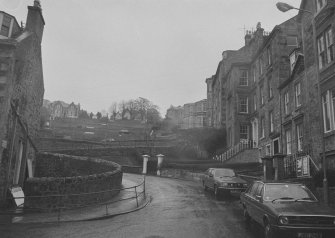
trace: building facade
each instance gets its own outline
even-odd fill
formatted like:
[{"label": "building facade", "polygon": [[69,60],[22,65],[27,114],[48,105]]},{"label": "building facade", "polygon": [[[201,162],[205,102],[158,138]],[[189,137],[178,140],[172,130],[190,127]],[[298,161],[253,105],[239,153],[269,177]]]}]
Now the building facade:
[{"label": "building facade", "polygon": [[80,109],[80,104],[77,104],[77,105],[73,102],[69,104],[66,103],[62,101],[58,101],[50,102],[48,100],[44,100],[43,102],[43,106],[49,111],[51,119],[53,120],[57,118],[77,118],[79,117]]},{"label": "building facade", "polygon": [[41,50],[41,45],[44,27],[45,23],[39,1],[34,1],[34,5],[28,7],[28,14],[26,24],[24,28],[18,25],[15,17],[4,12],[0,12],[0,88],[0,139],[1,143],[0,148],[0,204],[5,205],[8,194],[8,189],[14,186],[22,186],[26,177],[32,177],[34,172],[34,161],[36,150],[33,142],[40,124],[40,112],[43,102],[44,89],[42,63]]}]

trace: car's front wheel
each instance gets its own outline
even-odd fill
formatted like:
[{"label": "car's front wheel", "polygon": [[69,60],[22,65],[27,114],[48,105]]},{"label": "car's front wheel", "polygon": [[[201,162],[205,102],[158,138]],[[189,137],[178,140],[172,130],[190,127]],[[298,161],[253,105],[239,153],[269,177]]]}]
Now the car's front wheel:
[{"label": "car's front wheel", "polygon": [[264,237],[267,238],[274,238],[276,237],[274,233],[273,228],[272,228],[270,223],[269,222],[265,222],[264,231]]}]

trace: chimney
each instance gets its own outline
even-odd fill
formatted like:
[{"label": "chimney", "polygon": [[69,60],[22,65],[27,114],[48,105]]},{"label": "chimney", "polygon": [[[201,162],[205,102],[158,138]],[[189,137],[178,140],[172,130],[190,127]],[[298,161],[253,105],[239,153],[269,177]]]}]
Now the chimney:
[{"label": "chimney", "polygon": [[42,14],[42,10],[41,5],[39,0],[35,0],[33,6],[28,6],[28,15],[27,17],[25,30],[26,30],[30,32],[34,32],[36,35],[40,43],[42,41],[43,33],[45,22]]},{"label": "chimney", "polygon": [[245,44],[246,46],[249,45],[250,42],[252,38],[252,34],[254,34],[250,31],[246,31],[245,40]]}]

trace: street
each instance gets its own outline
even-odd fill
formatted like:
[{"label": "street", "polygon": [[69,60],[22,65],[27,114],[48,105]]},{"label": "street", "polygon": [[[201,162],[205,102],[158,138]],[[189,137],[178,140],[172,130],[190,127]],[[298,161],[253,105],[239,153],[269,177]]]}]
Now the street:
[{"label": "street", "polygon": [[84,238],[85,237],[115,237],[119,238],[138,237],[148,238],[193,237],[217,237],[250,238],[262,237],[262,231],[258,228],[247,228],[243,219],[243,212],[240,205],[238,196],[233,196],[229,198],[222,198],[218,202],[210,192],[204,192],[200,184],[192,181],[187,181],[147,176],[147,191],[152,197],[151,203],[143,209],[136,212],[131,213],[104,220],[84,222],[76,222],[57,224],[41,224],[31,225],[17,224],[9,226],[1,226],[0,231],[0,237],[76,237]]}]

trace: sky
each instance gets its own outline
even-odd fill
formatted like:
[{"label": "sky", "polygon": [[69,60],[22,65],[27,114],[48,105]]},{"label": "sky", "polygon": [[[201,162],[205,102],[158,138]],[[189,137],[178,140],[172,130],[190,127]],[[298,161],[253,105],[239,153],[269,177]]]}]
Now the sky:
[{"label": "sky", "polygon": [[[296,15],[297,11],[293,10],[285,13],[280,12],[275,5],[278,0],[41,0],[45,24],[42,46],[43,68],[45,92],[44,98],[53,101],[58,100],[80,103],[82,108],[90,112],[96,112],[108,109],[112,103],[142,97],[147,98],[159,107],[163,118],[170,105],[178,106],[206,98],[206,87],[205,80],[214,74],[223,50],[236,50],[244,46],[244,31],[255,29],[258,21],[266,31],[271,31],[277,25]],[[26,22],[27,6],[33,4],[33,0],[0,0],[0,9],[16,17],[18,22]],[[300,7],[300,0],[286,0],[285,2],[296,7]]]}]

